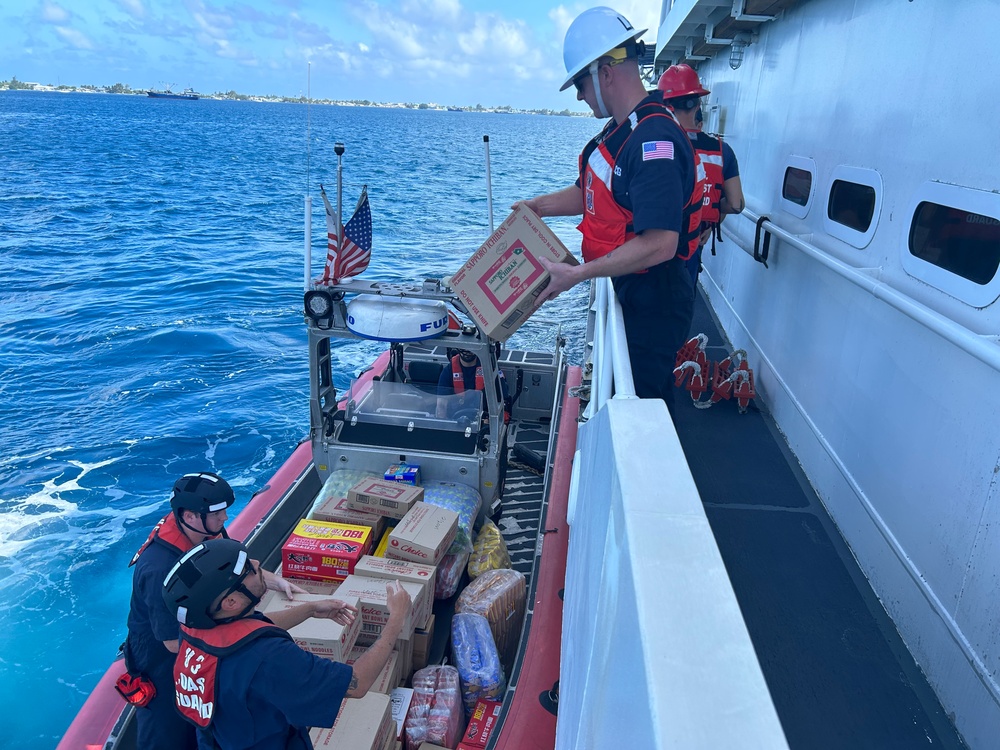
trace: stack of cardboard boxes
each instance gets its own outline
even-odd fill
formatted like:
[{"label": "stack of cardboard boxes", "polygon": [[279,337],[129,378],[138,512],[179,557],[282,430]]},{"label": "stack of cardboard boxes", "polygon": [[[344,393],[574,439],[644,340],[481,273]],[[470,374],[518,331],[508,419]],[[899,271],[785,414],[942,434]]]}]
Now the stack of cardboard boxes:
[{"label": "stack of cardboard boxes", "polygon": [[[433,606],[437,564],[455,538],[459,514],[421,502],[423,489],[410,482],[419,479],[419,466],[392,466],[393,479],[367,478],[352,486],[343,498],[331,497],[315,508],[308,519],[299,523],[282,548],[282,573],[307,592],[290,601],[278,592],[268,592],[258,609],[265,614],[313,600],[336,598],[358,609],[359,615],[349,628],[324,618],[311,618],[288,631],[301,647],[321,657],[352,664],[378,639],[388,619],[386,582],[397,579],[412,599],[412,608],[390,658],[363,700],[346,699],[334,727],[313,729],[311,735],[315,748],[348,747],[363,750],[394,750],[402,744],[403,724],[413,691],[402,687],[414,669],[425,666],[433,632]],[[372,547],[381,534],[385,546],[384,557],[375,556]]]}]

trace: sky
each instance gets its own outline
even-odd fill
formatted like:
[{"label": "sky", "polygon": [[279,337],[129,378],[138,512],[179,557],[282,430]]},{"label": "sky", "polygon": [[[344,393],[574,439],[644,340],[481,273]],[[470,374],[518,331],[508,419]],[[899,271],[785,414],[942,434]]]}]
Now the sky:
[{"label": "sky", "polygon": [[[0,5],[0,78],[56,85],[109,85],[120,82],[136,88],[190,87],[202,93],[237,91],[244,94],[292,96],[311,94],[314,98],[392,102],[423,102],[454,106],[504,106],[586,111],[573,90],[558,92],[565,75],[561,46],[567,27],[577,14],[595,3],[564,4],[549,0],[93,0],[1,0]],[[642,39],[653,42],[661,4],[655,0],[622,0],[612,5],[638,28],[651,28]]]}]

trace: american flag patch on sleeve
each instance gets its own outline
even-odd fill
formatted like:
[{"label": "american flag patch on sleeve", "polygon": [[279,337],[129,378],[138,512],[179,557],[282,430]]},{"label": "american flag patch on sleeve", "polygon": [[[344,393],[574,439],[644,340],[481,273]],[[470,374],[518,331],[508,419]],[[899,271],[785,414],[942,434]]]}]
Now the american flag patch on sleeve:
[{"label": "american flag patch on sleeve", "polygon": [[674,144],[670,141],[651,141],[642,143],[642,160],[645,161],[656,159],[674,159]]}]

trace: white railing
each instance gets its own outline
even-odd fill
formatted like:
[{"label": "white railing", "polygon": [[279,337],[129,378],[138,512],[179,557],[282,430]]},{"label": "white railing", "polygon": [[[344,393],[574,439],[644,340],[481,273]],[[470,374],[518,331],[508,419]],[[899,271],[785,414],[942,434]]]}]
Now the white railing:
[{"label": "white railing", "polygon": [[624,329],[623,315],[610,278],[594,279],[592,311],[594,315],[591,400],[583,416],[589,420],[610,398],[636,398]]},{"label": "white railing", "polygon": [[569,750],[612,747],[705,749],[732,748],[782,749],[787,745],[720,554],[667,409],[663,401],[635,398],[620,311],[610,283],[603,279],[595,289],[592,398],[593,414],[580,428],[570,491],[570,532],[565,590],[556,749]]},{"label": "white railing", "polygon": [[[878,279],[846,264],[767,219],[762,225],[763,229],[872,295],[940,336],[960,349],[996,370],[1000,371],[1000,347],[990,338],[982,336],[925,306]],[[722,231],[752,256],[752,247],[741,246],[748,240],[734,232],[724,222]],[[755,225],[761,217],[746,208],[741,215]]]}]

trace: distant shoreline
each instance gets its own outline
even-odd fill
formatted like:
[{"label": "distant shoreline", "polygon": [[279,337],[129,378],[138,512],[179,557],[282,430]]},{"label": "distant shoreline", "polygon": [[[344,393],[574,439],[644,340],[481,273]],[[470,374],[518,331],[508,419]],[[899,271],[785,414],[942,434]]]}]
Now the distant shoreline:
[{"label": "distant shoreline", "polygon": [[[566,109],[559,111],[548,109],[523,109],[506,106],[487,107],[479,105],[475,106],[459,106],[428,103],[377,102],[366,100],[335,100],[298,97],[260,96],[239,94],[233,91],[226,93],[198,94],[199,100],[246,101],[262,103],[312,104],[326,106],[364,107],[423,110],[449,112],[470,112],[504,114],[526,114],[555,116],[592,117],[591,112],[579,112]],[[15,86],[11,86],[9,81],[0,81],[0,94],[10,91],[22,91],[38,93],[55,93],[102,94],[147,97],[147,89],[136,90],[126,87],[121,84],[114,84],[120,90],[109,90],[115,87],[73,86],[54,86],[42,84],[17,82],[14,78]]]}]

